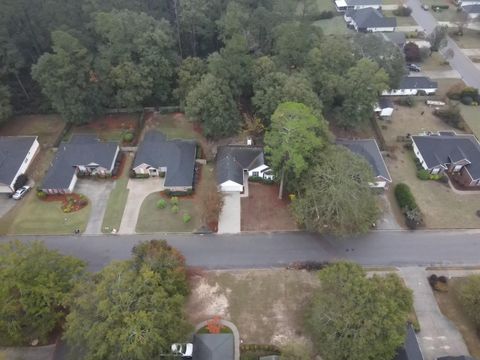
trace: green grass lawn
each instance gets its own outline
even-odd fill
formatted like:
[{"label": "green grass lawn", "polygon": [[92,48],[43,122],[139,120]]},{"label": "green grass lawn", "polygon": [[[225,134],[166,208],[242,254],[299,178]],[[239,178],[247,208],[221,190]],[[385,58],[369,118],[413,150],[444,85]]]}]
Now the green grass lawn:
[{"label": "green grass lawn", "polygon": [[[186,198],[178,197],[179,201],[179,212],[175,214],[171,211],[171,207],[169,203],[166,208],[162,209],[157,208],[157,203],[162,197],[159,192],[148,195],[142,204],[136,228],[136,232],[142,233],[157,232],[191,232],[197,229],[201,226],[201,218],[194,200],[190,197]],[[186,223],[183,222],[183,214],[188,213],[191,217],[190,222]]]},{"label": "green grass lawn", "polygon": [[453,34],[451,34],[451,38],[455,41],[460,48],[471,49],[475,49],[480,48],[480,31],[469,29],[464,29],[463,35],[462,36],[458,36]]},{"label": "green grass lawn", "polygon": [[345,21],[343,16],[336,16],[330,19],[319,20],[314,23],[314,25],[321,27],[325,35],[340,35],[353,34],[355,31],[348,29]]},{"label": "green grass lawn", "polygon": [[331,0],[317,0],[318,8],[318,9],[320,12],[325,11],[331,11],[336,12],[336,9],[333,1]]},{"label": "green grass lawn", "polygon": [[461,113],[465,121],[468,125],[474,134],[475,135],[479,138],[480,138],[480,108],[477,106],[467,106],[460,103],[459,105],[461,110]]},{"label": "green grass lawn", "polygon": [[0,233],[7,234],[71,234],[76,228],[83,232],[85,229],[89,219],[91,207],[89,200],[89,205],[81,210],[73,213],[64,213],[61,209],[61,204],[59,201],[51,202],[41,201],[32,191],[28,196],[21,200],[22,203],[17,206],[0,220]]},{"label": "green grass lawn", "polygon": [[133,156],[127,154],[122,174],[116,181],[115,187],[110,194],[107,205],[102,224],[102,232],[107,233],[111,233],[112,229],[119,229],[123,214],[126,204],[129,190],[127,188],[129,178],[128,174],[133,160]]},{"label": "green grass lawn", "polygon": [[394,12],[389,10],[384,10],[383,12],[386,17],[396,17],[397,22],[397,26],[416,26],[417,24],[413,17],[409,16],[396,16],[392,13]]},{"label": "green grass lawn", "polygon": [[453,22],[457,20],[459,16],[455,6],[448,0],[422,0],[422,4],[423,3],[430,6],[435,5],[448,5],[449,7],[450,8],[439,11],[434,11],[430,9],[429,12],[439,21],[444,21]]}]

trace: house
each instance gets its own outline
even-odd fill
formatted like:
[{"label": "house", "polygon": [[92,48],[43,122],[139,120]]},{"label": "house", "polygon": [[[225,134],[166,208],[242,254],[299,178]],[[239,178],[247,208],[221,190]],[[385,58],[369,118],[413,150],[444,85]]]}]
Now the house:
[{"label": "house", "polygon": [[234,339],[233,334],[229,333],[221,334],[195,334],[193,340],[193,353],[192,360],[234,360]]},{"label": "house", "polygon": [[475,359],[469,356],[463,355],[459,356],[446,356],[437,358],[437,360],[475,360]]},{"label": "house", "polygon": [[165,176],[164,187],[171,191],[187,191],[193,189],[196,159],[196,152],[197,146],[195,140],[186,140],[180,139],[168,140],[164,134],[158,131],[152,130],[147,132],[137,150],[132,169],[137,176]]},{"label": "house", "polygon": [[421,48],[427,49],[431,49],[431,44],[430,42],[426,40],[414,39],[409,39],[408,43],[413,43],[418,46],[419,49],[423,49]]},{"label": "house", "polygon": [[412,136],[412,144],[414,153],[423,168],[433,174],[437,174],[447,172],[460,184],[466,187],[480,187],[480,144],[474,135],[461,135],[454,132],[440,132],[431,134]]},{"label": "house", "polygon": [[370,8],[364,8],[357,10],[347,10],[345,13],[344,18],[348,25],[350,27],[354,28],[358,32],[394,32],[397,25],[395,17],[385,17],[381,11],[377,9],[368,7]]},{"label": "house", "polygon": [[37,136],[6,136],[4,137],[0,137],[0,193],[10,193],[15,191],[14,186],[18,176],[25,173],[39,149],[39,144]]},{"label": "house", "polygon": [[382,155],[375,139],[356,139],[352,140],[344,139],[337,139],[336,143],[346,147],[352,152],[362,157],[371,165],[375,178],[375,182],[370,184],[370,187],[375,188],[385,189],[392,181],[391,177]]},{"label": "house", "polygon": [[462,7],[464,6],[476,4],[480,4],[480,0],[454,0],[455,4]]},{"label": "house", "polygon": [[381,9],[382,1],[383,0],[335,0],[335,5],[337,9],[337,11],[342,12],[344,12],[348,10],[357,10],[367,8]]},{"label": "house", "polygon": [[406,42],[406,34],[403,32],[388,32],[384,33],[381,33],[383,39],[392,43],[401,49],[403,49],[404,46]]},{"label": "house", "polygon": [[220,146],[217,151],[216,159],[217,181],[220,191],[229,192],[243,192],[249,177],[260,177],[267,180],[273,180],[274,176],[273,172],[265,162],[263,148],[258,146],[238,145],[229,145],[225,146]]},{"label": "house", "polygon": [[396,356],[394,360],[424,360],[414,329],[410,323],[407,327],[407,331],[405,340],[404,344],[397,352]]},{"label": "house", "polygon": [[399,85],[397,88],[383,91],[382,94],[384,96],[404,96],[427,95],[434,95],[438,87],[438,83],[436,81],[432,81],[430,78],[422,76],[404,76],[401,80]]},{"label": "house", "polygon": [[88,134],[73,135],[69,142],[61,143],[52,164],[45,177],[41,186],[41,190],[49,194],[59,194],[72,193],[79,176],[97,176],[104,177],[111,176],[120,150],[118,142],[104,142],[99,140],[96,135]]},{"label": "house", "polygon": [[388,118],[392,115],[394,110],[394,106],[393,102],[390,98],[384,97],[380,97],[378,103],[375,105],[374,110],[375,113],[382,118]]},{"label": "house", "polygon": [[480,15],[480,3],[475,3],[477,4],[473,4],[463,5],[460,7],[462,11],[466,14],[469,19],[475,19],[479,17]]}]

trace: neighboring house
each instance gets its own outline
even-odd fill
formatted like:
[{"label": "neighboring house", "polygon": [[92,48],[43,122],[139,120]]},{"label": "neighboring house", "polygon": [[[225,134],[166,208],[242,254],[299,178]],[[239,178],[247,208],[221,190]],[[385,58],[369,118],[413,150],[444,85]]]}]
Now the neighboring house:
[{"label": "neighboring house", "polygon": [[447,172],[460,184],[466,187],[480,187],[480,144],[474,135],[461,135],[454,132],[440,132],[432,134],[412,136],[412,141],[413,151],[423,168],[433,174],[437,174]]},{"label": "neighboring house", "polygon": [[357,10],[347,10],[344,16],[345,20],[349,26],[354,28],[358,32],[394,32],[397,25],[395,17],[385,17],[380,10],[369,7]]},{"label": "neighboring house", "polygon": [[440,357],[436,359],[438,360],[475,360],[475,359],[469,356],[463,355],[459,356],[450,356]]},{"label": "neighboring house", "polygon": [[426,40],[410,39],[409,39],[408,43],[413,43],[417,45],[419,49],[425,48],[426,49],[431,49],[431,44],[430,42]]},{"label": "neighboring house", "polygon": [[407,332],[404,344],[397,352],[397,354],[394,360],[424,360],[413,326],[409,324],[407,327]]},{"label": "neighboring house", "polygon": [[367,8],[381,9],[382,1],[383,0],[335,0],[335,4],[338,11],[340,12],[344,12],[348,10],[357,10]]},{"label": "neighboring house", "polygon": [[233,334],[223,334],[195,334],[193,341],[193,353],[192,360],[234,360],[234,339]]},{"label": "neighboring house", "polygon": [[51,194],[59,194],[72,193],[79,176],[95,176],[106,177],[112,175],[116,160],[120,150],[118,142],[105,142],[101,141],[94,135],[87,134],[85,135],[73,135],[69,142],[61,143],[58,148],[57,152],[52,164],[45,177],[41,186],[42,191]]},{"label": "neighboring house", "polygon": [[406,34],[403,32],[387,32],[385,33],[381,33],[382,36],[385,40],[390,42],[397,46],[402,50],[406,42]]},{"label": "neighboring house", "polygon": [[476,3],[476,4],[463,5],[461,6],[461,10],[467,15],[469,19],[475,19],[479,17],[480,15],[480,3]]},{"label": "neighboring house", "polygon": [[454,0],[455,4],[459,6],[464,6],[476,4],[480,4],[480,0]]},{"label": "neighboring house", "polygon": [[381,95],[388,96],[404,96],[427,95],[433,95],[437,91],[438,85],[437,81],[432,81],[430,78],[422,76],[404,76],[401,80],[399,85],[397,88],[383,91]]},{"label": "neighboring house", "polygon": [[151,176],[165,176],[164,187],[169,190],[174,191],[187,191],[193,189],[195,170],[197,144],[194,140],[186,140],[180,139],[168,140],[164,134],[158,131],[152,130],[146,133],[137,150],[132,169],[137,175],[141,174]]},{"label": "neighboring house", "polygon": [[39,148],[38,140],[36,136],[6,136],[4,137],[0,137],[0,193],[10,193],[14,191],[14,186],[18,176],[25,173],[31,163]]},{"label": "neighboring house", "polygon": [[393,101],[389,98],[385,97],[380,97],[378,103],[375,105],[374,109],[375,113],[382,118],[390,118],[393,113],[394,109],[394,105]]},{"label": "neighboring house", "polygon": [[375,178],[375,183],[368,184],[373,188],[378,188],[385,189],[392,181],[390,174],[384,160],[377,143],[375,139],[357,139],[353,140],[343,139],[338,139],[335,143],[346,147],[352,152],[362,157],[371,165]]},{"label": "neighboring house", "polygon": [[216,160],[217,181],[220,191],[229,192],[243,192],[245,183],[248,181],[248,177],[260,177],[267,180],[273,180],[274,176],[272,170],[265,163],[263,148],[258,146],[238,145],[229,145],[225,146],[220,146],[217,151]]}]

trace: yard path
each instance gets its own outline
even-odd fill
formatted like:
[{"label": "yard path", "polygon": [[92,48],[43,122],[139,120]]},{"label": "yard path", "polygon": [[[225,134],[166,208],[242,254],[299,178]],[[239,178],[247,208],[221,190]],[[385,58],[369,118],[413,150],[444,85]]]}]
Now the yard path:
[{"label": "yard path", "polygon": [[135,230],[136,226],[142,203],[148,195],[154,192],[159,192],[164,190],[164,178],[158,177],[152,177],[144,179],[130,179],[126,187],[129,191],[125,208],[119,230],[118,231],[119,234],[135,234]]},{"label": "yard path", "polygon": [[400,273],[404,279],[408,287],[413,290],[414,302],[414,306],[421,330],[419,334],[419,341],[425,360],[434,360],[442,356],[453,356],[466,355],[469,353],[462,336],[453,323],[448,320],[441,312],[427,278],[428,274],[423,268],[417,267],[405,267],[400,269]]},{"label": "yard path", "polygon": [[224,204],[219,218],[218,227],[218,234],[231,234],[240,233],[241,229],[241,208],[240,193],[225,193],[224,200]]}]

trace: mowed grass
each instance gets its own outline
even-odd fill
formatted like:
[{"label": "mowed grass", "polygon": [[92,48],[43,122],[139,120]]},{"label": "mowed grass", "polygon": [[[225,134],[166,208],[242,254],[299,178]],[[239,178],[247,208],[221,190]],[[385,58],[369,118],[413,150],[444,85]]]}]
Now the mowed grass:
[{"label": "mowed grass", "polygon": [[480,138],[480,108],[477,106],[467,106],[460,103],[459,104],[463,118],[472,131],[477,137],[478,138]]},{"label": "mowed grass", "polygon": [[343,16],[335,16],[330,19],[326,19],[315,21],[314,25],[320,27],[325,35],[346,35],[355,33],[353,30],[347,28],[347,26]]},{"label": "mowed grass", "polygon": [[413,26],[418,25],[414,19],[410,16],[396,16],[393,14],[393,10],[384,10],[383,12],[386,17],[396,17],[397,22],[397,26]]},{"label": "mowed grass", "polygon": [[91,209],[90,198],[88,205],[79,211],[71,213],[64,213],[61,209],[61,205],[60,201],[50,202],[43,201],[37,198],[36,194],[33,191],[20,201],[21,203],[0,219],[0,234],[37,234],[41,235],[46,234],[72,234],[75,229],[79,229],[83,232],[85,229],[89,219]]},{"label": "mowed grass", "polygon": [[115,187],[111,192],[108,201],[102,224],[102,232],[107,233],[111,233],[114,228],[118,231],[120,226],[127,200],[129,190],[126,188],[129,180],[129,172],[133,159],[133,155],[129,154],[126,157],[125,162],[121,176],[116,181]]},{"label": "mowed grass", "polygon": [[476,30],[468,29],[464,29],[463,34],[462,36],[459,36],[452,34],[451,37],[457,44],[460,48],[471,49],[476,49],[480,48],[480,31]]},{"label": "mowed grass", "polygon": [[430,6],[435,5],[448,5],[449,7],[448,9],[444,9],[440,11],[434,11],[429,8],[429,12],[439,21],[452,22],[459,20],[459,16],[455,6],[452,1],[446,0],[422,0],[422,4],[423,3]]}]

